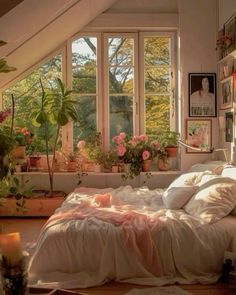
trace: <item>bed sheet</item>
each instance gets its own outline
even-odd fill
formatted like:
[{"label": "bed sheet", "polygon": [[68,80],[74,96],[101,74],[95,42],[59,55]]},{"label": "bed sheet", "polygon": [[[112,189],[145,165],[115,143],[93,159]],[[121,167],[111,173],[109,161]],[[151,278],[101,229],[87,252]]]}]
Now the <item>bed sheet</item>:
[{"label": "bed sheet", "polygon": [[212,283],[218,280],[222,267],[225,250],[232,250],[235,245],[236,217],[228,216],[213,224],[205,224],[200,220],[189,215],[182,210],[169,210],[165,209],[162,201],[163,189],[150,190],[145,187],[134,189],[128,186],[115,189],[109,188],[101,190],[81,188],[70,194],[62,205],[56,212],[56,214],[65,212],[86,201],[92,195],[96,193],[102,194],[108,192],[112,195],[111,204],[108,210],[121,206],[127,206],[127,210],[132,210],[146,216],[160,220],[162,226],[157,230],[152,232],[152,241],[157,255],[160,259],[163,275],[158,277],[148,270],[140,261],[137,256],[126,248],[121,238],[120,229],[112,224],[92,216],[77,220],[59,220],[50,224],[41,232],[36,249],[29,266],[29,285],[44,287],[79,288],[97,286],[112,280],[147,285],[161,285],[177,283]]}]

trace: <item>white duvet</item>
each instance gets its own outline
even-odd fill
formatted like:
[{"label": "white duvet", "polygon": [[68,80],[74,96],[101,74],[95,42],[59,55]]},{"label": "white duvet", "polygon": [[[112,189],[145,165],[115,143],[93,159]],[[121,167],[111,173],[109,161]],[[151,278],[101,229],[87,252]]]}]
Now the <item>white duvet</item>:
[{"label": "white duvet", "polygon": [[236,228],[236,217],[228,216],[213,224],[206,224],[201,220],[190,215],[181,210],[165,210],[162,200],[163,189],[151,190],[144,188],[133,189],[129,186],[117,188],[100,190],[82,188],[70,194],[56,213],[62,213],[74,208],[80,204],[87,204],[88,197],[95,193],[102,193],[109,191],[112,197],[110,206],[107,210],[117,212],[119,206],[142,214],[151,218],[157,218],[162,226],[157,230],[152,232],[152,240],[156,253],[160,259],[163,275],[159,277],[154,276],[140,261],[136,255],[125,246],[120,233],[120,228],[110,223],[94,217],[87,217],[83,219],[58,221],[45,227],[41,233],[36,248],[29,265],[29,284],[44,287],[80,288],[100,285],[112,280],[139,284],[154,285],[159,285],[177,283],[212,283],[218,280],[222,267],[225,250],[232,250]]}]

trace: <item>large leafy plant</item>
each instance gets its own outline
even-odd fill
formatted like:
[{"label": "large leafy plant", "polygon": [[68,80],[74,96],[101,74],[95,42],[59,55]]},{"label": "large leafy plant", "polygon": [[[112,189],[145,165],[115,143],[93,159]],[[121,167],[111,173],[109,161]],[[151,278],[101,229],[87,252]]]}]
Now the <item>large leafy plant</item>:
[{"label": "large leafy plant", "polygon": [[[76,110],[77,100],[71,96],[72,91],[66,88],[61,79],[57,78],[56,81],[56,87],[47,91],[43,85],[42,81],[40,81],[42,90],[41,103],[37,105],[36,109],[32,113],[33,122],[41,128],[44,133],[45,139],[46,154],[50,186],[50,196],[54,195],[53,194],[54,182],[54,176],[55,156],[57,148],[58,142],[60,136],[61,128],[67,124],[70,120],[77,121],[77,108]],[[52,125],[54,128],[54,133],[52,139],[52,145],[50,146],[51,139],[51,135]],[[51,149],[52,151],[52,161],[50,164],[49,155]]]}]

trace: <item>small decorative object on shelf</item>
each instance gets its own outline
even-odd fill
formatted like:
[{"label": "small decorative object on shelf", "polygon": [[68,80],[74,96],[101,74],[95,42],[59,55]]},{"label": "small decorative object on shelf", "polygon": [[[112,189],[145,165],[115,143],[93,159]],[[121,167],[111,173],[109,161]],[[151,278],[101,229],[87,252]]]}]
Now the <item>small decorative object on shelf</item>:
[{"label": "small decorative object on shelf", "polygon": [[22,250],[20,242],[20,237],[19,233],[10,233],[12,234],[0,235],[0,247],[2,252],[2,256],[1,260],[0,265],[2,284],[3,291],[5,295],[24,295],[28,294],[27,281],[27,267],[28,253]]}]

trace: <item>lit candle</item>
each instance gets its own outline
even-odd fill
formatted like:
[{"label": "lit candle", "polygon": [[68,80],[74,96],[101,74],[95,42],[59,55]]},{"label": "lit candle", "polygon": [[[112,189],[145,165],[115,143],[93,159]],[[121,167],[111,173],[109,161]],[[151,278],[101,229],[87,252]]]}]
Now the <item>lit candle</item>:
[{"label": "lit candle", "polygon": [[0,248],[2,256],[12,265],[17,265],[22,258],[23,255],[22,250],[20,238],[20,235],[17,231],[16,233],[12,233],[8,234],[0,235]]}]

